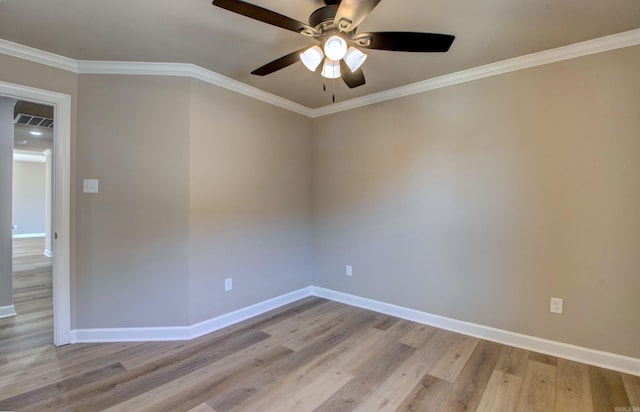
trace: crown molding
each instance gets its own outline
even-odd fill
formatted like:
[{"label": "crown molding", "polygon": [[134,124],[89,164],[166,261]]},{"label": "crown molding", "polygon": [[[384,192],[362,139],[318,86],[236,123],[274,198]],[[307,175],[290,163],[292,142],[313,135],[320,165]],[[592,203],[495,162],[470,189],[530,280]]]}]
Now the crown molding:
[{"label": "crown molding", "polygon": [[30,47],[2,39],[0,39],[0,53],[25,60],[26,60],[71,72],[78,73],[78,64],[77,60]]},{"label": "crown molding", "polygon": [[640,29],[633,30],[544,51],[518,57],[445,75],[376,93],[314,109],[275,95],[193,64],[181,63],[131,62],[76,60],[70,58],[0,39],[0,53],[80,74],[154,75],[191,77],[244,95],[311,118],[316,118],[352,109],[475,80],[570,59],[636,45],[640,44]]},{"label": "crown molding", "polygon": [[313,117],[313,110],[307,107],[289,100],[264,91],[254,87],[193,64],[181,63],[139,62],[95,61],[78,60],[79,74],[98,74],[151,75],[189,77],[206,82],[270,104],[309,117]]},{"label": "crown molding", "polygon": [[312,117],[319,117],[369,105],[458,84],[538,66],[584,56],[636,45],[640,44],[640,28],[625,32],[599,38],[557,48],[505,60],[474,68],[453,73],[399,87],[315,109]]}]

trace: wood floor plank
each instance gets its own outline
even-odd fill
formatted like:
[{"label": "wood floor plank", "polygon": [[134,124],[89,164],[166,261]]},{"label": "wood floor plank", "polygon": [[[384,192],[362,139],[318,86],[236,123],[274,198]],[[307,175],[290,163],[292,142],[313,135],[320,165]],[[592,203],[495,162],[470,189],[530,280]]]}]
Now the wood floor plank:
[{"label": "wood floor plank", "polygon": [[504,346],[496,367],[496,369],[501,371],[508,375],[512,375],[524,378],[528,363],[529,357],[529,352],[525,350],[513,347]]},{"label": "wood floor plank", "polygon": [[188,412],[217,412],[212,407],[205,403],[203,403],[193,408],[188,410]]},{"label": "wood floor plank", "polygon": [[277,391],[267,391],[260,395],[253,398],[246,404],[242,404],[234,411],[244,411],[248,410],[257,411],[267,411],[273,408],[275,405],[283,411],[312,411],[338,390],[348,383],[354,377],[342,370],[332,368],[316,373],[310,370],[309,374],[300,375],[294,380],[287,380],[286,389]]},{"label": "wood floor plank", "polygon": [[364,368],[348,383],[315,409],[318,412],[322,411],[331,412],[346,411],[350,410],[378,387],[403,362],[415,352],[415,348],[401,343],[397,343],[389,346],[375,357],[373,361]]},{"label": "wood floor plank", "polygon": [[486,341],[479,341],[464,367],[451,386],[450,395],[441,406],[443,410],[454,412],[475,411],[479,404],[493,372],[502,351],[502,345]]},{"label": "wood floor plank", "polygon": [[288,336],[297,332],[302,327],[311,324],[319,322],[321,317],[329,313],[343,309],[341,305],[336,302],[328,301],[315,307],[279,322],[276,323],[263,328],[262,331],[273,336]]},{"label": "wood floor plank", "polygon": [[433,366],[429,369],[428,374],[449,382],[455,381],[458,375],[466,363],[478,343],[479,339],[465,335],[455,334],[447,349]]},{"label": "wood floor plank", "polygon": [[43,406],[47,408],[86,410],[95,409],[106,409],[187,374],[263,340],[270,336],[259,331],[250,331],[244,334],[226,337],[211,344],[206,344],[192,348],[174,356],[155,363],[146,365],[135,370],[127,371],[108,379],[70,391],[63,397],[58,397]]},{"label": "wood floor plank", "polygon": [[588,366],[592,398],[593,402],[593,410],[600,411],[615,410],[616,407],[621,408],[630,408],[631,406],[621,374],[617,372],[593,366]]},{"label": "wood floor plank", "polygon": [[[121,343],[94,343],[90,344],[79,344],[67,345],[60,347],[56,347],[52,345],[18,353],[12,353],[7,355],[9,362],[9,367],[24,365],[31,367],[38,367],[53,362],[65,362],[73,357],[84,356],[82,357],[90,356],[94,351],[107,348],[106,350],[114,352],[120,350]],[[130,344],[140,344],[138,343],[127,343]],[[2,367],[0,374],[4,369]]]},{"label": "wood floor plank", "polygon": [[476,412],[493,412],[497,411],[504,412],[509,412],[516,411],[516,406],[522,385],[522,378],[518,376],[508,373],[503,370],[495,370],[492,374],[488,384],[478,406]]},{"label": "wood floor plank", "polygon": [[382,318],[377,322],[373,325],[373,327],[384,331],[388,330],[391,327],[397,322],[400,320],[399,318],[386,315],[382,315]]},{"label": "wood floor plank", "polygon": [[[352,325],[337,331],[332,335],[292,353],[288,357],[276,362],[268,369],[264,369],[209,399],[207,403],[219,412],[229,411],[246,402],[258,394],[264,391],[289,375],[297,373],[303,368],[317,361],[318,357],[338,347],[339,350],[346,340],[355,341],[384,332],[372,328],[366,322],[360,321],[356,318],[356,322]],[[368,315],[362,318],[372,320]],[[347,343],[347,347],[351,345]]]},{"label": "wood floor plank", "polygon": [[532,360],[529,360],[525,376],[520,393],[517,406],[517,411],[534,411],[538,412],[552,411],[555,407],[556,399],[557,367],[553,365]]},{"label": "wood floor plank", "polygon": [[[0,410],[12,410],[23,409],[42,410],[45,408],[40,408],[35,405],[64,395],[67,387],[75,387],[89,384],[117,375],[125,369],[119,364],[116,363],[103,368],[91,371],[62,380],[37,389],[25,392],[8,398],[0,399]],[[4,397],[4,394],[0,396]]]},{"label": "wood floor plank", "polygon": [[640,409],[640,376],[634,376],[622,373],[624,374],[621,374],[628,398],[632,407]]},{"label": "wood floor plank", "polygon": [[414,327],[404,336],[398,342],[417,348],[422,346],[433,334],[437,329],[433,327],[426,325],[421,325],[419,324]]},{"label": "wood floor plank", "polygon": [[358,355],[351,358],[348,367],[351,374],[355,376],[361,373],[362,369],[367,368],[371,363],[376,362],[377,357],[388,347],[396,344],[400,338],[413,328],[414,323],[402,320],[395,323],[385,331],[378,328],[372,327],[371,333],[371,337],[360,345]]},{"label": "wood floor plank", "polygon": [[529,355],[529,360],[536,361],[541,363],[545,363],[552,366],[557,366],[557,361],[558,361],[557,357],[536,352],[530,352]]},{"label": "wood floor plank", "polygon": [[398,407],[394,410],[400,412],[441,410],[449,397],[451,392],[451,383],[427,374],[421,380]]},{"label": "wood floor plank", "polygon": [[[345,307],[337,310],[322,314],[308,324],[303,325],[295,330],[290,332],[287,337],[283,339],[282,345],[293,350],[298,350],[312,342],[320,340],[329,335],[336,329],[342,327],[345,323],[349,321],[349,313],[352,313],[351,308]],[[376,315],[372,314],[372,318]]]},{"label": "wood floor plank", "polygon": [[203,403],[209,398],[235,383],[291,353],[292,351],[268,339],[190,373],[154,388],[126,401],[117,404],[106,410],[111,412],[142,411],[175,411],[186,410]]},{"label": "wood floor plank", "polygon": [[590,385],[589,373],[587,365],[572,361],[563,359],[557,359],[557,389],[555,411],[559,412],[566,411],[576,411],[593,412],[593,404]]},{"label": "wood floor plank", "polygon": [[20,365],[12,365],[13,369],[18,371],[6,375],[0,376],[0,390],[4,396],[8,397],[26,391],[32,391],[38,388],[46,386],[52,383],[61,381],[70,376],[74,376],[82,373],[82,371],[99,369],[114,363],[112,355],[119,356],[124,356],[127,350],[141,350],[142,344],[138,343],[115,353],[110,353],[104,356],[85,358],[78,358],[73,362],[65,363],[61,364],[53,362],[36,368],[29,367],[25,368]]},{"label": "wood floor plank", "polygon": [[431,366],[437,361],[448,348],[450,344],[455,338],[457,334],[439,329],[421,348],[419,348],[408,358],[380,385],[376,391],[365,398],[354,410],[363,412],[375,410],[386,411],[391,411],[395,410],[422,380]]},{"label": "wood floor plank", "polygon": [[[323,402],[342,386],[352,379],[353,375],[346,372],[347,368],[355,357],[360,353],[362,343],[370,340],[370,336],[384,333],[370,326],[363,330],[363,334],[355,334],[326,351],[278,381],[264,388],[255,395],[238,405],[234,410],[266,410],[267,405],[278,405],[285,410],[311,410]],[[363,312],[358,315],[370,325],[377,319],[371,317],[369,313]],[[361,320],[352,317],[350,320],[353,325],[345,325],[345,329],[362,324]],[[288,405],[292,408],[310,407],[310,409],[286,409],[284,405]],[[322,383],[322,387],[316,387],[313,382],[317,384]],[[215,409],[219,409],[218,405],[214,405]]]}]

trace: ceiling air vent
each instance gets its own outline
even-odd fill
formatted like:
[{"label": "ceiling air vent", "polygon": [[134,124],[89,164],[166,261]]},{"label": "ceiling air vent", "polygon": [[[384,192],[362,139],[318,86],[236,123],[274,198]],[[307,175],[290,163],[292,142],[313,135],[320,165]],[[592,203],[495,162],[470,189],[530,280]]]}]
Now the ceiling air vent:
[{"label": "ceiling air vent", "polygon": [[38,116],[34,116],[20,113],[15,117],[14,122],[15,124],[19,124],[33,126],[49,128],[53,128],[53,119]]}]

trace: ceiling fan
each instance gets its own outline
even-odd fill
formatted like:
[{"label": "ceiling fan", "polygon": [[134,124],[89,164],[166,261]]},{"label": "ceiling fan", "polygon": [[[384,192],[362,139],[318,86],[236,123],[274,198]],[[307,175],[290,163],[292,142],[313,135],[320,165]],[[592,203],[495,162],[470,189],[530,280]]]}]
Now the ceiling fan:
[{"label": "ceiling fan", "polygon": [[307,24],[253,4],[238,0],[212,0],[214,5],[250,18],[257,20],[313,38],[317,42],[314,46],[295,51],[262,66],[250,73],[261,76],[272,73],[300,61],[310,70],[315,72],[322,62],[321,74],[324,78],[333,79],[341,78],[350,89],[366,84],[361,67],[367,56],[359,49],[369,49],[411,52],[447,52],[456,36],[445,34],[413,32],[376,32],[356,33],[356,29],[378,4],[380,0],[322,0],[326,4],[312,13]]}]

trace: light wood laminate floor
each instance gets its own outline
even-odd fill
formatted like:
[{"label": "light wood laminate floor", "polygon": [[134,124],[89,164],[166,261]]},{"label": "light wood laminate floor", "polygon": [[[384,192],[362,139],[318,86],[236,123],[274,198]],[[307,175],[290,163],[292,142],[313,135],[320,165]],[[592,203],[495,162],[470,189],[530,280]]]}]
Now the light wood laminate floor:
[{"label": "light wood laminate floor", "polygon": [[302,300],[217,332],[190,341],[172,342],[80,344],[56,348],[51,345],[50,283],[44,287],[39,276],[48,261],[45,257],[25,253],[16,273],[17,302],[18,318],[0,320],[0,410],[131,411],[368,411],[617,411],[632,411],[631,407],[640,407],[640,378],[604,369],[506,346],[313,297]]}]

